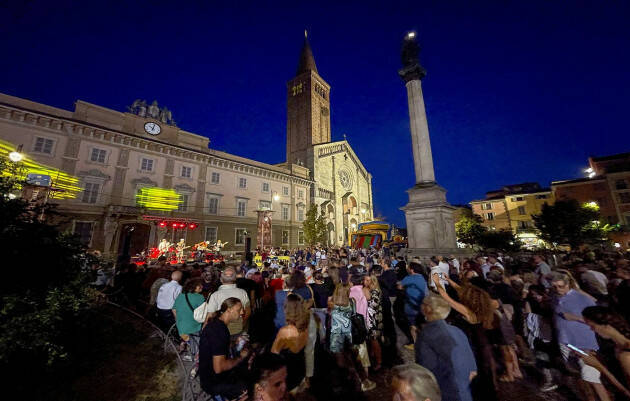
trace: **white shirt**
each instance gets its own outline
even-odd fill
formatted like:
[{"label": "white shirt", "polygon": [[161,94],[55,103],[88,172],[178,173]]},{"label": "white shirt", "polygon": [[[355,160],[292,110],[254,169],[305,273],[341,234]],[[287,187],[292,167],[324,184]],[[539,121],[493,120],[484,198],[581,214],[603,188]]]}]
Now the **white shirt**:
[{"label": "white shirt", "polygon": [[456,259],[452,259],[452,263],[458,274],[459,272],[460,274],[460,264],[458,260],[458,259],[454,258]]},{"label": "white shirt", "polygon": [[444,288],[449,285],[448,281],[444,278],[448,277],[449,269],[448,264],[446,263],[443,264],[446,265],[446,269],[442,266],[442,261],[439,265],[431,267],[430,276],[431,277],[430,281],[430,285],[433,289],[434,288],[436,287],[434,282],[433,281],[433,274],[438,274],[440,277],[440,283]]},{"label": "white shirt", "polygon": [[171,281],[161,286],[159,289],[157,297],[157,308],[159,309],[168,310],[172,309],[176,298],[182,292],[182,287],[177,281],[171,280]]},{"label": "white shirt", "polygon": [[249,305],[249,298],[245,290],[236,287],[236,284],[224,284],[219,287],[219,289],[211,295],[208,301],[208,313],[213,313],[220,310],[222,303],[228,298],[233,297],[238,298],[241,302],[244,308]]}]

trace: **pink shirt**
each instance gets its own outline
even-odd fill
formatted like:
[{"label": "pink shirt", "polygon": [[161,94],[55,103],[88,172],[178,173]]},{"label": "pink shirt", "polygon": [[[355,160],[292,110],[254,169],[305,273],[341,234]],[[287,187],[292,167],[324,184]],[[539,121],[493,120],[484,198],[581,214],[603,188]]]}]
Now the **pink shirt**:
[{"label": "pink shirt", "polygon": [[356,312],[363,315],[366,325],[369,330],[370,324],[368,317],[368,305],[367,300],[362,290],[363,286],[361,285],[356,285],[351,287],[350,292],[350,297],[355,300],[356,308]]}]

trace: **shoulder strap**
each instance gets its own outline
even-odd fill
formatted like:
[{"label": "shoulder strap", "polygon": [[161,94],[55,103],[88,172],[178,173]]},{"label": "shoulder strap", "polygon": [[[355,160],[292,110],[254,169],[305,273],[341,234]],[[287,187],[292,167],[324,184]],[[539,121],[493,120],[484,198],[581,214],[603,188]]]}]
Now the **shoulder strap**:
[{"label": "shoulder strap", "polygon": [[313,290],[310,285],[307,284],[307,286],[311,294],[313,301],[315,300],[314,294]]},{"label": "shoulder strap", "polygon": [[188,293],[184,293],[186,301],[189,307],[194,314],[194,309],[191,304],[188,297]]},{"label": "shoulder strap", "polygon": [[349,298],[352,311],[353,314],[356,314],[356,302],[354,298],[351,297]]}]

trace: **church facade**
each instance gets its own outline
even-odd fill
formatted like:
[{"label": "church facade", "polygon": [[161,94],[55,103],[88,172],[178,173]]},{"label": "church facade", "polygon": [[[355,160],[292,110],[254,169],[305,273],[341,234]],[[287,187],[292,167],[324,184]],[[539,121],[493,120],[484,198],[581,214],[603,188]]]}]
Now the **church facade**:
[{"label": "church facade", "polygon": [[[124,113],[78,100],[72,112],[0,93],[0,151],[5,158],[12,149],[20,148],[26,159],[53,172],[51,178],[55,187],[54,170],[76,178],[76,192],[59,199],[51,199],[68,218],[59,223],[79,235],[90,248],[112,255],[121,251],[125,231],[133,230],[131,253],[155,246],[163,238],[172,241],[184,238],[189,245],[206,240],[228,242],[225,251],[239,253],[244,251],[247,236],[252,238],[252,248],[258,243],[260,211],[265,211],[272,219],[270,232],[263,234],[270,240],[264,244],[291,248],[305,245],[302,226],[306,211],[314,203],[326,218],[330,245],[347,244],[349,234],[362,222],[372,217],[371,177],[346,140],[331,143],[330,108],[330,87],[318,74],[309,44],[305,39],[296,76],[288,83],[287,119],[287,161],[274,165],[260,162],[211,149],[209,138],[178,128],[170,110],[137,99]],[[176,206],[160,207],[165,201],[153,199],[156,193],[177,194]]]}]

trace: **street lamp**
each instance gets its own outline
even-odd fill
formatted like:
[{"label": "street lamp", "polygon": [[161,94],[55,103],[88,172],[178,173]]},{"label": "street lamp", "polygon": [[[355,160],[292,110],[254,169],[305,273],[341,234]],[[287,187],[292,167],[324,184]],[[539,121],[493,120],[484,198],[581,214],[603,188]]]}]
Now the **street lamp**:
[{"label": "street lamp", "polygon": [[17,149],[9,154],[8,156],[11,161],[16,163],[22,161],[23,159],[23,155],[21,152],[23,145],[19,145]]}]

